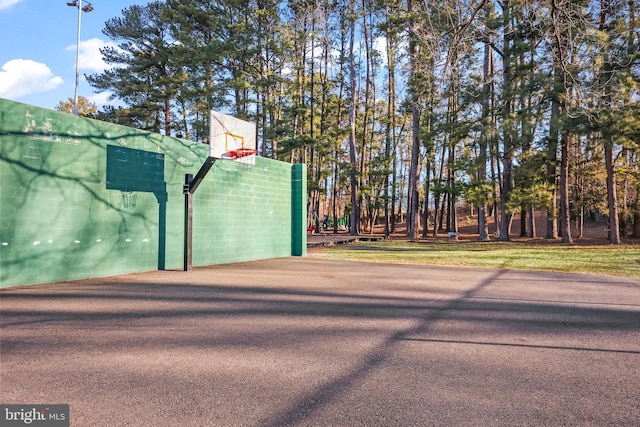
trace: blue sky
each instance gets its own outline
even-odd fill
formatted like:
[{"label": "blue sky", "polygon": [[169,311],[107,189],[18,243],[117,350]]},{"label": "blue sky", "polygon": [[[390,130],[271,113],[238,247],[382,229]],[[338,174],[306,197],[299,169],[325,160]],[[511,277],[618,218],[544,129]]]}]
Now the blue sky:
[{"label": "blue sky", "polygon": [[[76,7],[68,7],[67,2],[73,0],[0,0],[0,74],[0,97],[45,108],[53,109],[61,101],[65,101],[74,97],[77,30],[78,13]],[[94,10],[88,13],[81,13],[80,73],[79,95],[84,96],[100,107],[107,103],[108,93],[96,93],[84,79],[84,75],[103,71],[107,66],[102,60],[99,49],[112,42],[102,33],[105,22],[112,18],[121,16],[122,10],[133,5],[146,5],[151,0],[91,0]],[[376,45],[380,51],[384,53],[384,39],[379,38]],[[82,0],[84,6],[89,2]]]},{"label": "blue sky", "polygon": [[[67,6],[67,0],[0,0],[0,84],[0,97],[46,108],[53,109],[59,102],[74,97],[77,30],[77,8]],[[84,79],[83,74],[90,74],[104,70],[106,66],[102,60],[98,49],[111,41],[102,33],[105,21],[121,15],[121,10],[134,4],[145,5],[147,1],[91,0],[94,10],[81,16],[80,69],[79,95],[84,96],[100,106],[105,105],[108,94],[96,94]]]}]

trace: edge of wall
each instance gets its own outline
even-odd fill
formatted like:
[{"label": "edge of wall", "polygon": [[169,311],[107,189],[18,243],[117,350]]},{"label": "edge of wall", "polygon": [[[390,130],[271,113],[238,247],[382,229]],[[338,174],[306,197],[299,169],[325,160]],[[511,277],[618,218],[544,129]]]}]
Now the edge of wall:
[{"label": "edge of wall", "polygon": [[307,184],[306,180],[307,172],[307,168],[305,164],[294,164],[292,167],[292,241],[291,254],[294,256],[307,256],[307,238],[306,223],[307,217],[306,206]]}]

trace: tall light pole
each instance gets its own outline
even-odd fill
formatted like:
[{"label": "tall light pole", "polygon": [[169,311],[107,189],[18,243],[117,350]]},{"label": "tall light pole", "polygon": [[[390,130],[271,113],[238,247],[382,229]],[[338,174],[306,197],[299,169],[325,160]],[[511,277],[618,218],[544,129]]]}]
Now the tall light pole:
[{"label": "tall light pole", "polygon": [[[80,48],[81,22],[81,10],[87,13],[93,11],[94,9],[91,3],[85,0],[75,0],[67,2],[67,6],[76,7],[78,12],[77,25],[77,46],[76,55],[75,78],[75,84],[74,107],[74,114],[78,116],[78,99],[79,77],[79,60]],[[82,6],[83,3],[86,3],[86,6]]]}]

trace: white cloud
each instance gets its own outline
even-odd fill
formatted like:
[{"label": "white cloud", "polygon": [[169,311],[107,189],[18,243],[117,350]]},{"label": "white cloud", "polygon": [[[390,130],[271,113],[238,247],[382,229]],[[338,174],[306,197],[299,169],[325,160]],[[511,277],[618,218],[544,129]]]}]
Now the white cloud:
[{"label": "white cloud", "polygon": [[388,66],[387,47],[387,41],[386,37],[377,37],[374,41],[374,49],[378,51],[381,57],[384,64]]},{"label": "white cloud", "polygon": [[25,59],[13,59],[4,64],[0,73],[0,97],[11,99],[34,93],[46,92],[54,89],[63,83],[63,79],[59,76],[55,76],[45,64]]},{"label": "white cloud", "polygon": [[15,4],[16,4],[23,0],[0,0],[0,11],[6,9],[7,9]]},{"label": "white cloud", "polygon": [[[97,38],[93,38],[88,40],[80,42],[79,65],[80,69],[99,73],[111,67],[103,61],[100,49],[107,46],[112,47],[118,47],[114,42],[106,42]],[[71,45],[64,50],[68,51],[76,51],[76,45]]]},{"label": "white cloud", "polygon": [[103,107],[104,105],[113,104],[113,102],[110,102],[108,98],[113,94],[110,92],[101,92],[87,97],[88,100],[93,103],[98,107]]}]

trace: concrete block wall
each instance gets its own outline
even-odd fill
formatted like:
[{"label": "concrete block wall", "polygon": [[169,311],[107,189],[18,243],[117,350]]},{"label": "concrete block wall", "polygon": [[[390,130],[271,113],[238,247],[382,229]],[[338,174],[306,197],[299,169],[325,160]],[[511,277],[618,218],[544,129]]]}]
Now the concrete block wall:
[{"label": "concrete block wall", "polygon": [[[182,191],[185,173],[195,174],[207,157],[208,146],[0,99],[0,286],[12,286],[152,270],[182,268],[183,262],[184,220],[184,198]],[[258,157],[254,166],[220,160],[216,162],[194,195],[193,240],[193,266],[306,254],[306,231],[297,224],[306,217],[306,182],[300,182],[300,171],[305,167]]]}]

